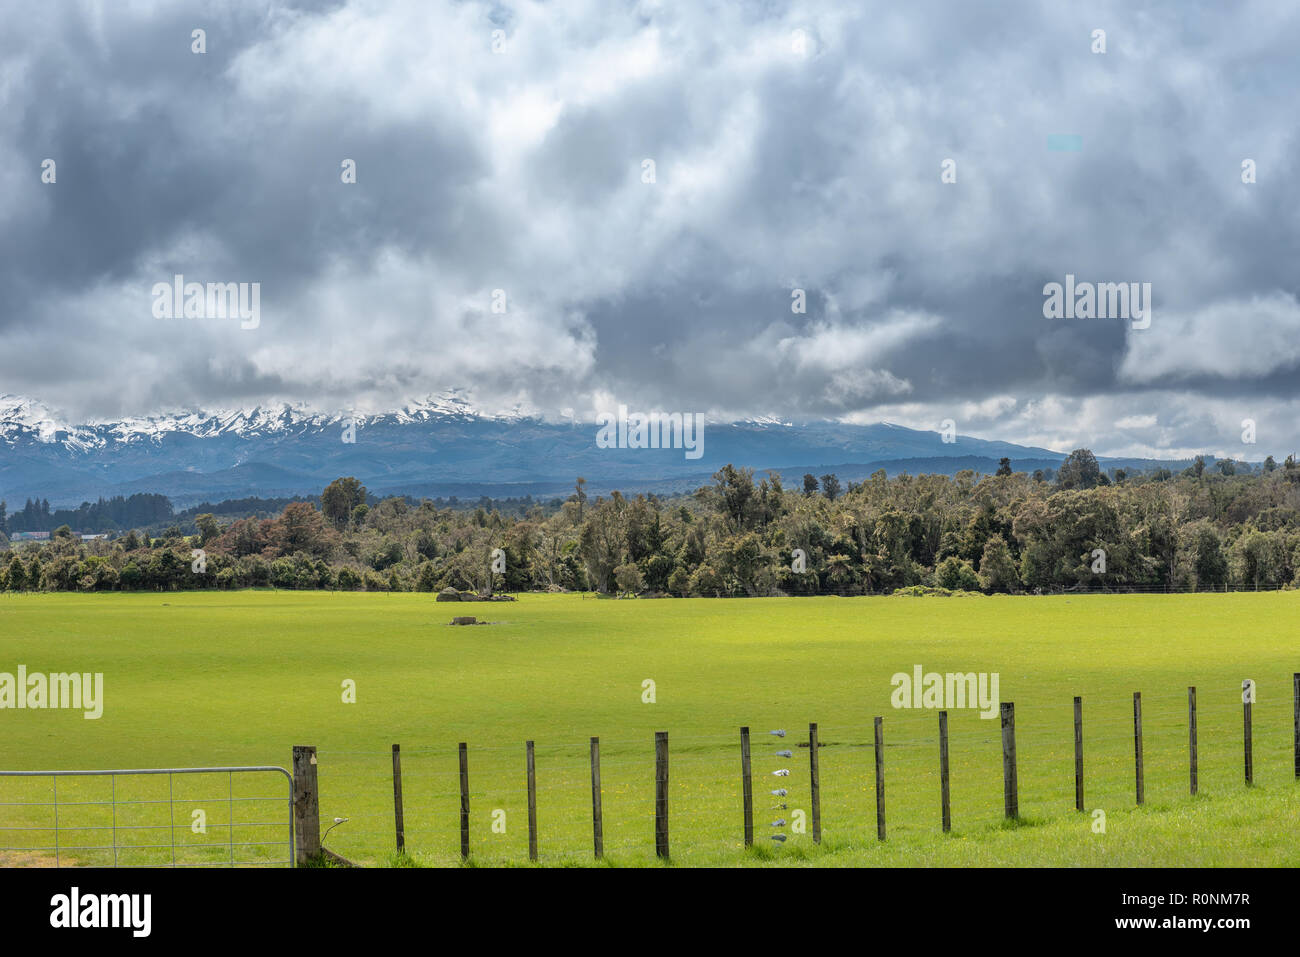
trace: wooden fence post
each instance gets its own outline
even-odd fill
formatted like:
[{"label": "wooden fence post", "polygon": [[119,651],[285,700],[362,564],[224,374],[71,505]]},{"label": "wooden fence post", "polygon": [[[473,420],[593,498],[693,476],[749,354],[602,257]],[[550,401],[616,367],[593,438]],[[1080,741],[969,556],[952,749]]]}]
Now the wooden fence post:
[{"label": "wooden fence post", "polygon": [[946,710],[940,710],[939,715],[941,795],[941,809],[942,829],[944,833],[950,832],[951,823],[950,806],[949,753],[948,722],[948,714]]},{"label": "wooden fence post", "polygon": [[1294,735],[1293,739],[1294,757],[1294,777],[1300,781],[1300,673],[1293,673],[1293,683]]},{"label": "wooden fence post", "polygon": [[534,740],[526,740],[526,763],[527,795],[529,838],[529,859],[534,862],[538,860],[538,840],[536,808],[536,789]]},{"label": "wooden fence post", "polygon": [[874,718],[874,739],[877,827],[878,840],[882,841],[886,840],[885,807],[883,753],[883,736],[882,717],[878,716]]},{"label": "wooden fence post", "polygon": [[312,746],[294,746],[292,753],[294,796],[293,804],[295,829],[296,865],[301,866],[320,856],[321,850],[320,838],[316,748]]},{"label": "wooden fence post", "polygon": [[1252,728],[1252,703],[1246,699],[1248,696],[1243,688],[1243,728],[1244,760],[1244,772],[1245,782],[1248,786],[1253,784],[1253,751]]},{"label": "wooden fence post", "polygon": [[1141,806],[1144,802],[1144,777],[1141,694],[1141,692],[1134,692],[1133,699],[1134,741],[1136,792],[1136,803]]},{"label": "wooden fence post", "polygon": [[669,857],[668,794],[668,732],[655,732],[656,767],[655,788],[655,833],[656,855],[665,859]]},{"label": "wooden fence post", "polygon": [[752,775],[750,749],[750,731],[747,726],[740,729],[741,739],[741,760],[743,811],[743,838],[745,848],[753,845],[753,814]]},{"label": "wooden fence post", "polygon": [[600,859],[603,854],[603,823],[601,793],[601,783],[599,739],[596,735],[590,738],[593,829],[594,853],[595,859]]},{"label": "wooden fence post", "polygon": [[818,735],[816,723],[809,724],[810,774],[810,783],[813,839],[814,843],[820,844],[821,836],[820,792],[819,779],[818,756]]},{"label": "wooden fence post", "polygon": [[1014,708],[1014,702],[1004,702],[1000,704],[1004,777],[1004,814],[1009,819],[1018,819],[1018,790]]},{"label": "wooden fence post", "polygon": [[1198,786],[1198,752],[1197,729],[1197,692],[1195,686],[1189,686],[1188,691],[1189,725],[1190,791],[1193,796],[1197,794]]},{"label": "wooden fence post", "polygon": [[404,853],[404,820],[400,756],[400,748],[398,744],[392,744],[393,781],[396,841],[396,849],[399,854]]},{"label": "wooden fence post", "polygon": [[1082,724],[1082,700],[1081,696],[1074,696],[1074,743],[1075,765],[1075,788],[1076,810],[1081,812],[1085,811],[1084,802],[1084,770]]},{"label": "wooden fence post", "polygon": [[460,832],[461,854],[463,860],[468,859],[470,851],[469,829],[470,809],[467,748],[467,743],[461,742],[458,747],[459,763],[460,807]]}]

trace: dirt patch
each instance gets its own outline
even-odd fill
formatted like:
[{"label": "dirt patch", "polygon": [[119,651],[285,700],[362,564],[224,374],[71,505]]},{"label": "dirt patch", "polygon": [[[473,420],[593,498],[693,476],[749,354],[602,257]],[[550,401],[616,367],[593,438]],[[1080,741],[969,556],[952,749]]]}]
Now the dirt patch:
[{"label": "dirt patch", "polygon": [[61,854],[56,865],[56,857],[52,852],[32,851],[18,851],[0,850],[0,867],[11,868],[38,868],[62,866],[75,866],[76,862]]}]

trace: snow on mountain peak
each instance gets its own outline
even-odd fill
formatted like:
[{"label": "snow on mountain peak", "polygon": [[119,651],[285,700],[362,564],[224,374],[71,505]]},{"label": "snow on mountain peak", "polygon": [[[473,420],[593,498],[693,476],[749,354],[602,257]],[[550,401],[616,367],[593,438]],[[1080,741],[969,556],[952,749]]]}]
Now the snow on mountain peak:
[{"label": "snow on mountain peak", "polygon": [[[346,420],[354,420],[363,425],[386,419],[400,423],[425,422],[442,418],[498,418],[480,414],[457,389],[407,401],[400,409],[377,413],[325,412],[300,403],[284,403],[215,410],[200,409],[114,419],[92,419],[80,425],[69,424],[37,400],[13,394],[0,394],[0,439],[12,444],[23,434],[44,443],[61,442],[70,449],[83,450],[105,447],[111,443],[158,442],[167,434],[178,433],[204,438],[227,435],[262,436],[330,427]],[[517,411],[504,417],[519,417]]]}]

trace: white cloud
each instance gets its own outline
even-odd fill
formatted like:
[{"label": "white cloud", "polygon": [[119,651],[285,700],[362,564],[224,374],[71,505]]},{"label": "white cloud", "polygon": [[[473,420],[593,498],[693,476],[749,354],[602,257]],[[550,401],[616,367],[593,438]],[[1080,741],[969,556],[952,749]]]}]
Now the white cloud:
[{"label": "white cloud", "polygon": [[1132,332],[1120,371],[1121,380],[1135,384],[1184,379],[1199,376],[1227,379],[1258,377],[1280,370],[1290,370],[1300,363],[1300,304],[1294,295],[1278,291],[1245,299],[1217,302],[1193,311],[1153,316],[1150,329]]}]

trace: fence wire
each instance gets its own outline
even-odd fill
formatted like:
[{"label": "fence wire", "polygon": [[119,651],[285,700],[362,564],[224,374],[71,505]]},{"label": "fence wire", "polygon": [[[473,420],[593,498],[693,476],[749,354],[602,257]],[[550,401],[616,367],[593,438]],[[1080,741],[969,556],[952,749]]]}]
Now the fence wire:
[{"label": "fence wire", "polygon": [[[743,849],[743,796],[739,726],[710,733],[669,734],[668,803],[671,857],[679,862],[713,863],[735,860]],[[325,842],[333,851],[359,862],[390,862],[396,846],[391,749],[320,749],[318,768],[322,825],[344,818]],[[787,715],[749,721],[754,842],[787,849],[812,841],[812,800],[808,726]],[[493,864],[527,862],[529,845],[524,743],[468,742],[469,856]],[[871,717],[818,724],[819,806],[823,840],[856,845],[876,841],[875,746]],[[1030,699],[1015,704],[1018,816],[1044,822],[1075,812],[1074,702]],[[887,828],[890,836],[940,831],[939,727],[936,709],[887,709],[882,716]],[[534,743],[539,861],[545,865],[592,859],[593,813],[589,738]],[[405,850],[427,863],[451,865],[461,860],[458,746],[402,742],[401,759]],[[599,739],[604,854],[619,861],[644,862],[655,859],[655,752],[652,734]],[[1004,817],[1004,776],[1001,722],[968,710],[949,710],[950,796],[954,832],[997,825]],[[1131,808],[1136,802],[1135,732],[1131,697],[1083,695],[1084,809]],[[1189,796],[1188,690],[1142,693],[1143,802],[1162,807]],[[1243,710],[1239,686],[1197,688],[1198,793],[1224,793],[1243,786]],[[1285,697],[1260,697],[1252,713],[1255,784],[1289,782],[1295,777],[1294,703],[1290,689]]]}]

